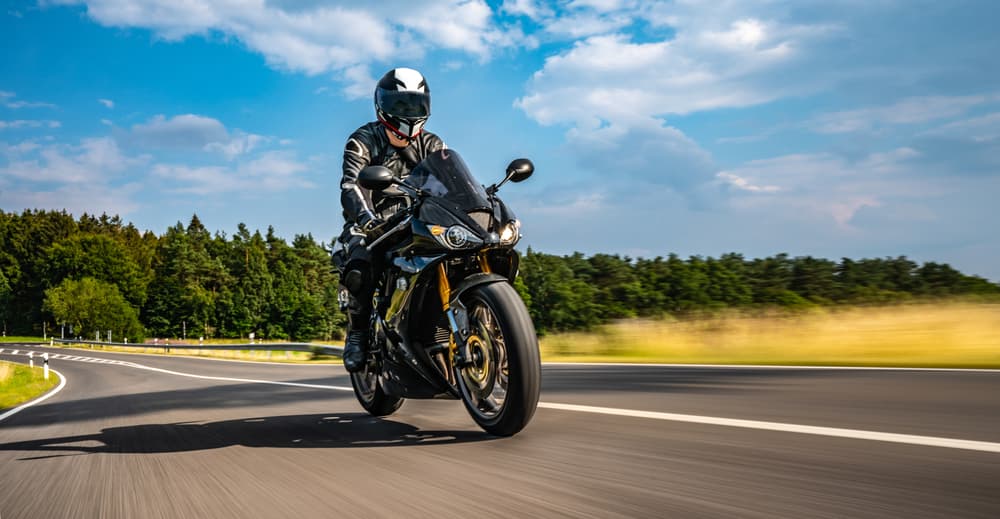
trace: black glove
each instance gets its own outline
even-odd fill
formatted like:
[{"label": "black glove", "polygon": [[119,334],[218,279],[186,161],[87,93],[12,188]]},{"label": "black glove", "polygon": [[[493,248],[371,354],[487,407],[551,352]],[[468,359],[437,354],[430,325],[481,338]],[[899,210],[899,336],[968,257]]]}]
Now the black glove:
[{"label": "black glove", "polygon": [[380,219],[372,215],[367,211],[362,211],[361,215],[358,217],[357,224],[363,232],[367,233],[383,223]]}]

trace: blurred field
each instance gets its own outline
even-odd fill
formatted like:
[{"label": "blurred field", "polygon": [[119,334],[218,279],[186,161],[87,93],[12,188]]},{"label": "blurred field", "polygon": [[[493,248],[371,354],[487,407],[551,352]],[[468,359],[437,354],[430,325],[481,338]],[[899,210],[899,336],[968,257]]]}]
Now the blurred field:
[{"label": "blurred field", "polygon": [[777,312],[763,315],[729,314],[682,320],[631,320],[614,323],[587,333],[556,334],[540,339],[543,361],[763,364],[941,367],[1000,367],[1000,304],[951,303],[947,304],[919,304],[867,308],[825,309],[794,314]]},{"label": "blurred field", "polygon": [[41,367],[31,368],[24,365],[0,361],[0,410],[13,407],[42,395],[57,385],[59,381],[58,375],[50,372],[49,380],[43,379],[43,371]]}]

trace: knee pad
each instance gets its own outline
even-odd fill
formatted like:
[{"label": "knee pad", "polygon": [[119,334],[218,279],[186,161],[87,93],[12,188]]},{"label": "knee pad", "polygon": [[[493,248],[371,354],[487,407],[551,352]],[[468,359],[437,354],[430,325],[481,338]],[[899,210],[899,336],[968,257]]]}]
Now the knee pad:
[{"label": "knee pad", "polygon": [[357,261],[353,261],[347,265],[347,270],[343,278],[342,283],[352,295],[357,296],[365,293],[373,288],[371,265],[365,262]]}]

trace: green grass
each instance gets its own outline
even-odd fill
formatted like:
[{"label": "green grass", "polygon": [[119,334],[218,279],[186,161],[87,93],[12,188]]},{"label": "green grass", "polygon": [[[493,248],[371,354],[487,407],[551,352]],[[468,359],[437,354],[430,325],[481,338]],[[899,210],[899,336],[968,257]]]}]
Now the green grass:
[{"label": "green grass", "polygon": [[35,343],[48,342],[48,340],[40,337],[20,336],[8,336],[4,337],[0,337],[0,343]]},{"label": "green grass", "polygon": [[0,410],[11,408],[38,397],[46,393],[59,383],[58,375],[50,371],[50,376],[48,380],[44,380],[42,367],[29,368],[25,365],[0,361]]},{"label": "green grass", "polygon": [[557,334],[544,337],[539,341],[544,361],[810,365],[1000,368],[1000,304],[947,303],[902,305],[881,307],[820,309],[802,313],[776,312],[764,315],[733,312],[704,318],[679,320],[627,320],[600,327],[590,332]]}]

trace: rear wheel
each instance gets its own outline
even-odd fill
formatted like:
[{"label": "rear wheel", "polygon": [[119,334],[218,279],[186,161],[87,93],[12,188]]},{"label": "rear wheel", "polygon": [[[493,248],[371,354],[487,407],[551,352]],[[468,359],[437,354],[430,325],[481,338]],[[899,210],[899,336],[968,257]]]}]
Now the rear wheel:
[{"label": "rear wheel", "polygon": [[[368,413],[374,416],[387,416],[397,411],[404,401],[403,397],[396,397],[386,394],[381,386],[379,377],[380,369],[380,360],[377,353],[370,352],[364,367],[360,371],[351,373],[350,377],[355,395],[362,406]],[[375,346],[370,344],[370,349],[375,352]]]},{"label": "rear wheel", "polygon": [[497,436],[510,436],[522,430],[532,418],[538,403],[541,377],[538,343],[533,324],[523,302],[511,285],[504,283],[494,283],[473,288],[462,298],[468,312],[470,329],[469,351],[473,362],[467,367],[453,367],[463,401],[472,418],[486,431]]}]

